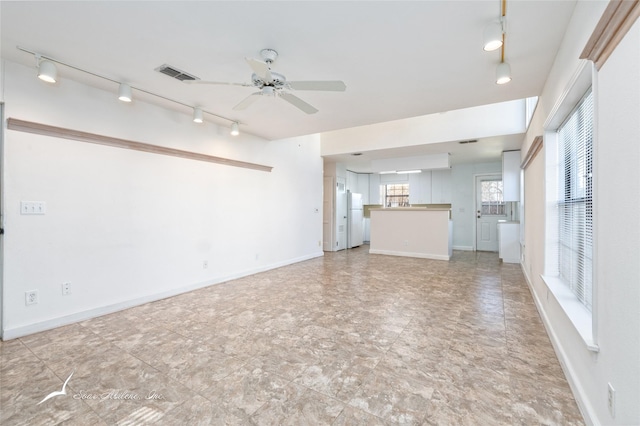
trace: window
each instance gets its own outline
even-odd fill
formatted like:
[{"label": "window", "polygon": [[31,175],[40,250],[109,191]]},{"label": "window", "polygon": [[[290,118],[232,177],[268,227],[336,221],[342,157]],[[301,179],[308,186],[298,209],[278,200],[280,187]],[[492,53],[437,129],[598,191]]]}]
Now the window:
[{"label": "window", "polygon": [[503,180],[485,180],[481,182],[481,215],[506,215],[503,194]]},{"label": "window", "polygon": [[384,207],[407,207],[410,205],[409,200],[409,184],[407,183],[405,184],[388,184],[380,186],[381,194],[381,199],[384,203]]},{"label": "window", "polygon": [[593,95],[590,89],[566,121],[558,130],[558,202],[557,206],[558,216],[558,261],[559,277],[571,290],[582,304],[591,312],[592,303],[593,211],[592,193],[593,171],[592,165],[593,153]]}]

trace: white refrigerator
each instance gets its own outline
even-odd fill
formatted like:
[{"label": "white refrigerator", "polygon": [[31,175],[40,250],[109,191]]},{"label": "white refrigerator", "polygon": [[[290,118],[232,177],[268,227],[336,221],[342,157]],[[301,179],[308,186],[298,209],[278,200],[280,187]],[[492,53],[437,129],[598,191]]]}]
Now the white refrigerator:
[{"label": "white refrigerator", "polygon": [[347,224],[348,228],[347,233],[347,248],[352,248],[357,247],[363,244],[363,227],[364,223],[362,194],[349,192],[348,190],[347,195]]}]

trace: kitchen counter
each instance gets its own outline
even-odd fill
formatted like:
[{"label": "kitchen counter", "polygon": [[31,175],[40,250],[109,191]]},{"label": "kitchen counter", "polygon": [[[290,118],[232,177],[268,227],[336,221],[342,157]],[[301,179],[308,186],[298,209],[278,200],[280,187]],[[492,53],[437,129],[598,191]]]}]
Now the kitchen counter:
[{"label": "kitchen counter", "polygon": [[370,253],[442,260],[449,260],[452,255],[452,222],[450,218],[450,209],[437,208],[400,207],[398,208],[381,208],[371,209]]}]

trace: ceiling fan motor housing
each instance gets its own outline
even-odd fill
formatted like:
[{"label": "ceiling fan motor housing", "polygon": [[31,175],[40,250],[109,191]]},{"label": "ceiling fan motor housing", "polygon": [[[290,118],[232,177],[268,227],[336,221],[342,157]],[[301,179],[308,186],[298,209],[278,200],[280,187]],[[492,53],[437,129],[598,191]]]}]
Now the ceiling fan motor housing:
[{"label": "ceiling fan motor housing", "polygon": [[265,48],[267,49],[262,49],[260,53],[265,62],[270,63],[274,62],[278,56],[278,54],[276,50]]},{"label": "ceiling fan motor housing", "polygon": [[286,79],[284,75],[271,71],[271,81],[267,82],[261,77],[256,74],[252,74],[252,81],[253,85],[259,88],[266,86],[272,86],[278,89],[283,88],[286,82]]}]

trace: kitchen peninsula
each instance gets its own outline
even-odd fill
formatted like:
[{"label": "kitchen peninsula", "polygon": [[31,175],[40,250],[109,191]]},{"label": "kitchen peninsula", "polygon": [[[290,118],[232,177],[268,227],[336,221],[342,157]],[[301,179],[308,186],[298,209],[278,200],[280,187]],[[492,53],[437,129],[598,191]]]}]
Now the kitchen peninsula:
[{"label": "kitchen peninsula", "polygon": [[450,218],[450,209],[438,208],[399,207],[397,208],[375,208],[370,210],[370,253],[378,254],[424,258],[440,260],[449,260],[452,255],[452,222]]}]

